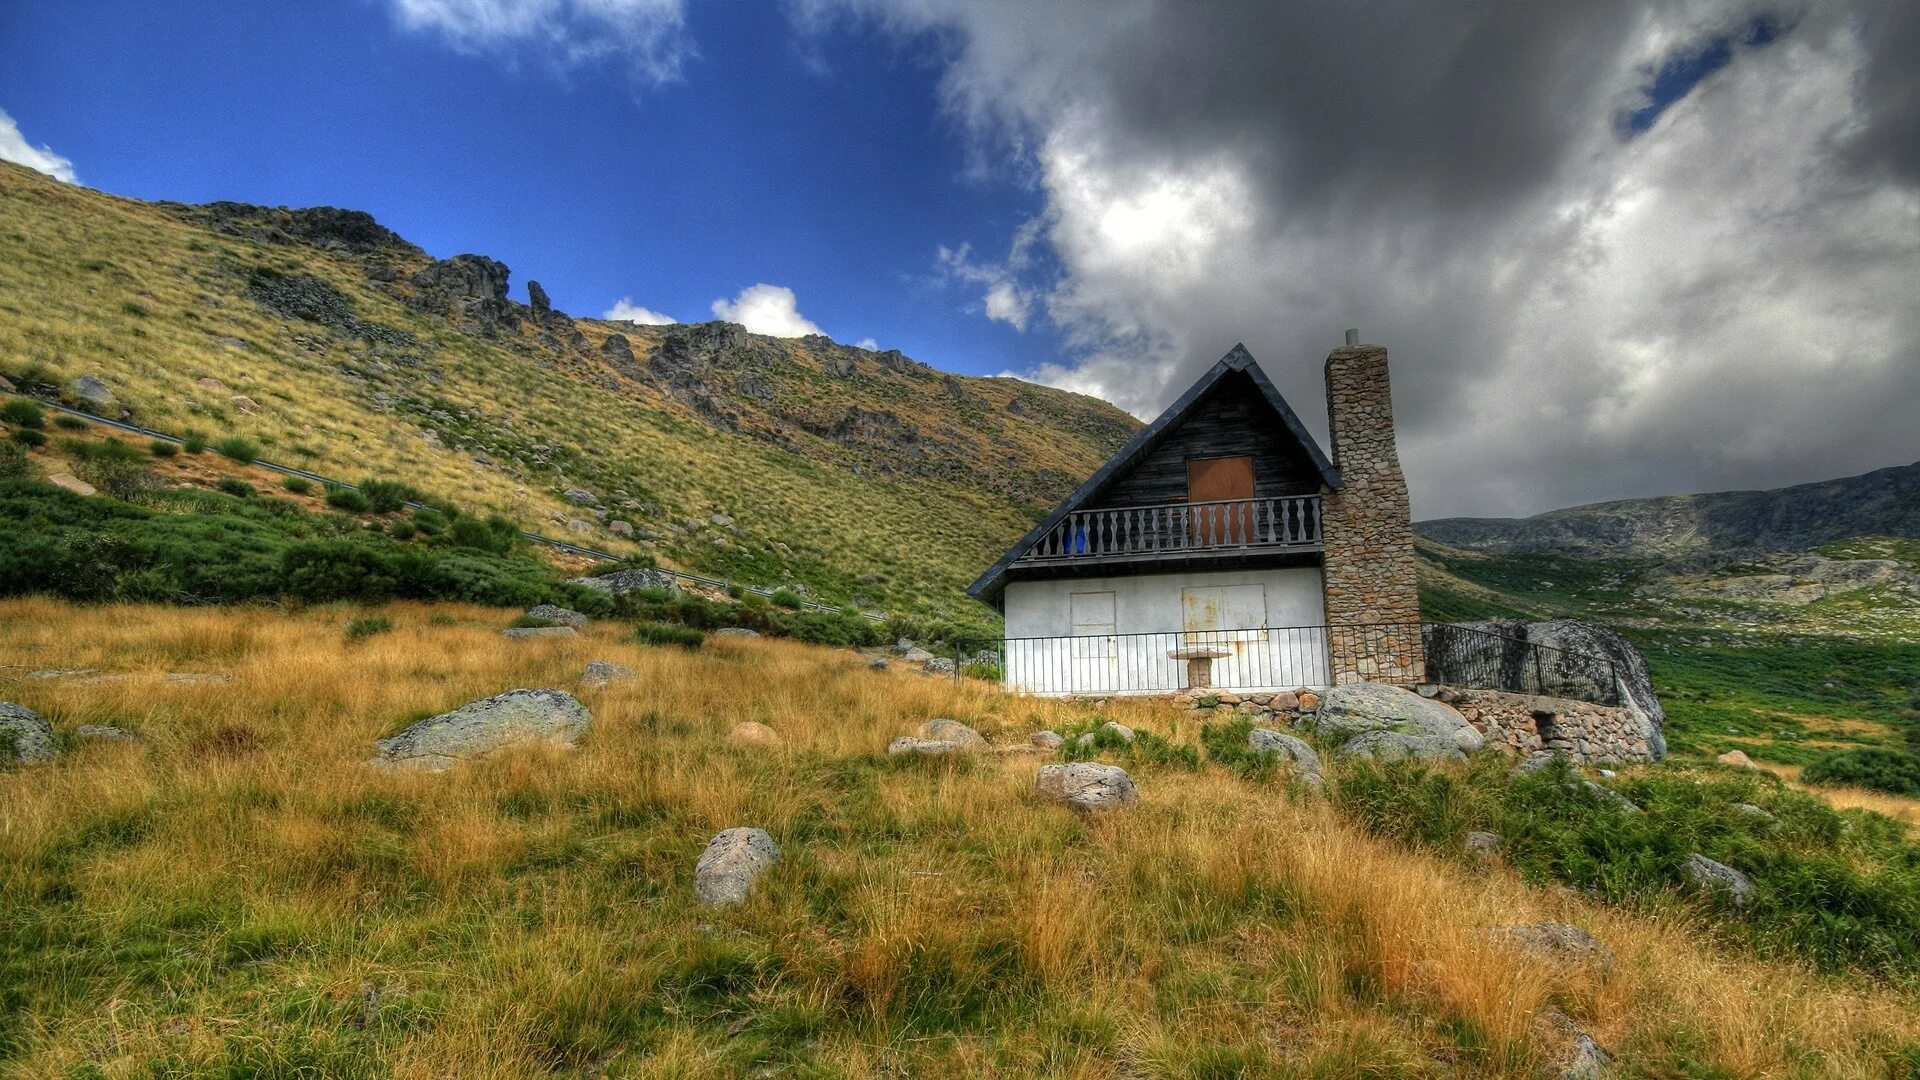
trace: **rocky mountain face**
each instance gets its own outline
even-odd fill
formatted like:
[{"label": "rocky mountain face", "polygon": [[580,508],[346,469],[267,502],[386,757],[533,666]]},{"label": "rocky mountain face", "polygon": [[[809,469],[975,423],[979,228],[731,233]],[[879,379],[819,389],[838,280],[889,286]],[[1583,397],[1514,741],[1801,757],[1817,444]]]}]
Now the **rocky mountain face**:
[{"label": "rocky mountain face", "polygon": [[1505,554],[1553,552],[1590,557],[1695,557],[1701,560],[1748,553],[1804,551],[1828,542],[1860,536],[1920,537],[1920,463],[1876,470],[1864,475],[1763,491],[1741,491],[1617,501],[1554,511],[1527,518],[1445,518],[1416,523],[1415,530],[1425,537],[1459,549]]}]

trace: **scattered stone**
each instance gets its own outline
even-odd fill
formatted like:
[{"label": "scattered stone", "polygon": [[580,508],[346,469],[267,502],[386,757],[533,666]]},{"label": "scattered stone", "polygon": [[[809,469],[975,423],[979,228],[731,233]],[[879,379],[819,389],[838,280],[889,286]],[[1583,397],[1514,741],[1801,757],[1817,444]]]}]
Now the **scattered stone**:
[{"label": "scattered stone", "polygon": [[233,395],[228,399],[229,405],[241,412],[249,414],[257,413],[259,409],[257,402],[249,396],[243,395]]},{"label": "scattered stone", "polygon": [[1275,712],[1291,712],[1298,711],[1301,707],[1301,700],[1300,693],[1295,691],[1284,691],[1270,696],[1267,701],[1262,703]]},{"label": "scattered stone", "polygon": [[601,688],[617,682],[631,681],[634,677],[634,673],[624,666],[606,661],[595,660],[588,663],[580,681],[582,686],[592,688]]},{"label": "scattered stone", "polygon": [[1746,754],[1742,750],[1734,749],[1717,756],[1716,760],[1721,763],[1736,768],[1748,770],[1757,770],[1759,766]]},{"label": "scattered stone", "polygon": [[989,744],[975,729],[948,718],[935,718],[922,725],[919,732],[921,738],[950,742],[968,751],[985,750]]},{"label": "scattered stone", "polygon": [[97,494],[97,490],[90,484],[74,476],[70,473],[63,471],[51,475],[47,477],[48,482],[82,496],[92,496]]},{"label": "scattered stone", "polygon": [[1742,909],[1756,896],[1757,890],[1751,879],[1736,869],[1695,852],[1687,858],[1684,870],[1697,887],[1712,893],[1724,894],[1731,906]]},{"label": "scattered stone", "polygon": [[924,649],[916,647],[912,647],[899,655],[903,662],[919,664],[925,664],[935,659],[934,654]]},{"label": "scattered stone", "polygon": [[715,835],[697,862],[694,878],[695,893],[703,907],[718,907],[740,903],[746,900],[755,882],[782,857],[779,848],[768,833],[759,828],[730,828]]},{"label": "scattered stone", "polygon": [[569,519],[566,523],[566,528],[573,533],[583,535],[591,534],[593,530],[593,523],[583,519]]},{"label": "scattered stone", "polygon": [[608,530],[614,535],[630,540],[634,535],[634,528],[630,522],[620,519],[613,519],[608,522]]},{"label": "scattered stone", "polygon": [[164,682],[179,685],[215,685],[228,683],[233,681],[233,675],[221,673],[184,673],[177,672],[165,674]]},{"label": "scattered stone", "polygon": [[552,627],[519,627],[504,629],[502,636],[510,640],[545,638],[571,638],[577,636],[574,628],[567,626],[556,626]]},{"label": "scattered stone", "polygon": [[916,648],[916,644],[909,638],[901,637],[891,646],[891,650],[895,655],[904,656]]},{"label": "scattered stone", "polygon": [[1774,815],[1754,804],[1741,802],[1732,804],[1732,809],[1746,816],[1769,822],[1776,820]]},{"label": "scattered stone", "polygon": [[890,666],[889,660],[884,656],[874,656],[869,659],[867,666],[870,670],[883,671],[889,670]]},{"label": "scattered stone", "polygon": [[1077,810],[1094,811],[1135,805],[1138,800],[1137,789],[1126,772],[1117,766],[1088,762],[1067,763],[1042,766],[1036,778],[1035,795],[1040,798],[1061,802]]},{"label": "scattered stone", "polygon": [[1591,964],[1604,975],[1613,969],[1614,955],[1610,948],[1583,929],[1562,922],[1544,922],[1536,924],[1514,926],[1486,931],[1489,937],[1512,940],[1532,951],[1575,963]]},{"label": "scattered stone", "polygon": [[1313,786],[1319,786],[1324,782],[1321,762],[1317,754],[1309,744],[1295,736],[1266,728],[1253,728],[1248,735],[1248,748],[1258,753],[1272,754],[1289,763],[1296,776]]},{"label": "scattered stone", "polygon": [[110,412],[118,412],[119,404],[111,389],[100,377],[93,375],[84,375],[67,383],[65,389],[68,397],[97,415],[105,415]]},{"label": "scattered stone", "polygon": [[196,381],[196,386],[201,389],[216,394],[223,395],[230,394],[230,388],[220,380],[212,377],[202,377]]},{"label": "scattered stone", "polygon": [[593,492],[576,487],[567,489],[562,496],[565,500],[576,505],[592,505],[597,504],[598,498]]},{"label": "scattered stone", "polygon": [[628,569],[601,575],[572,579],[570,583],[581,585],[616,596],[648,588],[673,588],[674,580],[670,575],[658,570],[640,569]]},{"label": "scattered stone", "polygon": [[1310,691],[1306,691],[1298,694],[1299,709],[1304,712],[1313,712],[1317,710],[1321,701],[1321,696]]},{"label": "scattered stone", "polygon": [[783,741],[772,728],[762,723],[751,721],[745,721],[735,725],[728,737],[729,743],[738,746],[779,746]]},{"label": "scattered stone", "polygon": [[1387,684],[1365,682],[1334,687],[1318,702],[1316,729],[1340,741],[1337,754],[1390,761],[1405,758],[1457,760],[1485,745],[1482,735],[1458,712],[1441,702],[1424,698],[1404,688]]},{"label": "scattered stone", "polygon": [[89,725],[76,726],[74,733],[76,738],[88,740],[121,741],[137,741],[140,737],[137,733],[116,726],[106,725]]},{"label": "scattered stone", "polygon": [[1589,780],[1581,780],[1579,785],[1602,801],[1611,804],[1629,813],[1642,813],[1641,808],[1624,795],[1612,789]]},{"label": "scattered stone", "polygon": [[1574,1038],[1570,1058],[1561,1073],[1562,1080],[1601,1080],[1610,1061],[1609,1057],[1589,1034],[1580,1031]]},{"label": "scattered stone", "polygon": [[589,622],[589,618],[582,613],[551,604],[543,603],[528,609],[526,615],[537,619],[572,627],[585,627]]},{"label": "scattered stone", "polygon": [[1101,730],[1112,734],[1130,744],[1136,741],[1136,734],[1131,728],[1114,721],[1109,721],[1101,725]]},{"label": "scattered stone", "polygon": [[1063,737],[1051,730],[1042,730],[1031,735],[1029,740],[1032,745],[1047,750],[1058,750],[1064,743]]},{"label": "scattered stone", "polygon": [[33,764],[52,760],[56,756],[51,725],[36,712],[14,703],[0,702],[0,761],[24,764]]},{"label": "scattered stone", "polygon": [[956,756],[965,752],[963,748],[951,742],[918,738],[910,736],[899,736],[890,741],[886,749],[889,757],[917,756],[922,757],[935,757]]},{"label": "scattered stone", "polygon": [[1470,832],[1466,835],[1464,847],[1469,855],[1479,861],[1487,861],[1497,856],[1503,846],[1503,838],[1492,832],[1476,830]]},{"label": "scattered stone", "polygon": [[709,521],[714,525],[723,528],[729,529],[733,528],[735,523],[732,517],[724,513],[715,513],[710,516]]},{"label": "scattered stone", "polygon": [[712,636],[719,637],[750,638],[758,638],[762,635],[758,631],[745,627],[723,627],[712,632]]},{"label": "scattered stone", "polygon": [[932,676],[953,676],[957,670],[955,662],[952,658],[942,657],[936,657],[925,662],[923,673]]},{"label": "scattered stone", "polygon": [[398,734],[376,742],[377,754],[369,763],[380,767],[443,771],[460,762],[477,758],[506,746],[538,740],[554,740],[571,747],[584,736],[592,716],[572,695],[553,689],[515,689],[415,723]]}]

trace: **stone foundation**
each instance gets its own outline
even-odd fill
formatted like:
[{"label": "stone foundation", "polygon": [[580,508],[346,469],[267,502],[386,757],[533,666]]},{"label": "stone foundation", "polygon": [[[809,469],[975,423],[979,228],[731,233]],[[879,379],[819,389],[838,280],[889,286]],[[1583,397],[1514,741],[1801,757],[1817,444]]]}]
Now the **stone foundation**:
[{"label": "stone foundation", "polygon": [[1386,350],[1376,346],[1351,346],[1332,351],[1325,368],[1331,443],[1342,487],[1322,493],[1323,574],[1331,678],[1337,685],[1368,681],[1407,685],[1424,682],[1424,647],[1421,638],[1416,566],[1406,483],[1397,457]]}]

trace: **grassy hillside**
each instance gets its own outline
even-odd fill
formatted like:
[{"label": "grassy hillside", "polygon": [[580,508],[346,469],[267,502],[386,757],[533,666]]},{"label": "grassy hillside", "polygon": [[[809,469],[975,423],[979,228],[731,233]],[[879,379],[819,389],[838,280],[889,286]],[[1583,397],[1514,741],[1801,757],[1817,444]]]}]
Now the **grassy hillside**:
[{"label": "grassy hillside", "polygon": [[[1094,820],[1033,801],[1028,731],[1094,724],[1089,707],[1008,697],[981,684],[869,671],[859,655],[778,642],[715,639],[699,650],[640,647],[609,621],[568,642],[504,643],[505,610],[451,605],[311,609],[99,607],[0,601],[0,694],[49,715],[64,750],[58,762],[0,773],[0,1071],[23,1076],[532,1077],[536,1076],[1535,1077],[1562,1067],[1574,1027],[1592,1034],[1626,1077],[1901,1077],[1920,1067],[1920,1004],[1904,980],[1835,969],[1801,943],[1849,940],[1901,916],[1869,904],[1898,893],[1905,841],[1871,814],[1833,812],[1751,776],[1653,767],[1623,783],[1648,807],[1644,826],[1591,799],[1539,804],[1550,783],[1456,769],[1392,776],[1329,762],[1330,799],[1202,747],[1189,714],[1147,701],[1118,704],[1106,715],[1165,738],[1168,749],[1126,762],[1143,792],[1138,809]],[[515,686],[573,686],[589,658],[628,664],[639,678],[581,694],[595,721],[579,750],[528,749],[435,776],[363,768],[374,740],[419,717]],[[1638,891],[1677,839],[1737,852],[1766,883],[1769,907],[1742,916],[1668,888]],[[741,908],[697,908],[689,876],[709,835],[740,824],[768,828],[784,857]],[[1004,751],[942,764],[889,762],[885,741],[939,714],[977,726]],[[1585,926],[1616,953],[1608,965],[1548,961],[1489,930],[1546,919]],[[1514,862],[1476,869],[1458,854],[1462,828],[1506,829]],[[747,719],[768,724],[785,740],[774,748],[731,746],[728,731]],[[1813,888],[1849,914],[1777,922]],[[83,742],[74,731],[89,722],[136,729],[139,743]],[[1774,825],[1733,813],[1729,798],[1762,804]],[[1557,875],[1609,898],[1544,886]],[[377,618],[390,630],[350,634],[350,622]],[[230,681],[168,681],[167,673],[230,676]]]},{"label": "grassy hillside", "polygon": [[618,552],[649,550],[667,563],[760,584],[795,584],[830,602],[947,613],[968,609],[959,589],[1138,427],[1104,402],[1009,380],[947,376],[902,356],[807,340],[759,338],[727,324],[658,328],[579,319],[502,300],[507,268],[472,258],[441,263],[359,214],[235,206],[188,207],[114,198],[0,162],[0,373],[26,390],[71,396],[69,381],[94,375],[140,423],[173,433],[247,437],[270,459],[354,481],[367,476],[406,482],[441,499]]}]

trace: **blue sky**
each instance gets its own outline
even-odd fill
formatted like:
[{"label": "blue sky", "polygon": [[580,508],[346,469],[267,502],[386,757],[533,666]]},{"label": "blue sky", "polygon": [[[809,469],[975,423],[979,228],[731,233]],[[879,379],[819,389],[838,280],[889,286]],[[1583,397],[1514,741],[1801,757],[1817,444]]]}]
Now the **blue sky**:
[{"label": "blue sky", "polygon": [[1106,2],[988,3],[975,0],[229,0],[0,0],[0,155],[133,197],[359,207],[437,255],[482,252],[512,267],[517,297],[537,278],[565,311],[597,316],[620,301],[692,322],[742,298],[746,324],[895,348],[948,371],[1020,374],[1153,416],[1237,341],[1245,343],[1320,437],[1321,362],[1349,326],[1391,349],[1397,430],[1417,516],[1513,514],[1636,495],[1783,486],[1912,462],[1920,382],[1920,183],[1920,4],[1796,4],[1783,0],[1595,4]]},{"label": "blue sky", "polygon": [[690,322],[712,318],[711,304],[761,282],[793,289],[800,313],[841,342],[868,339],[952,370],[991,374],[1049,358],[1050,335],[981,318],[979,298],[941,279],[939,248],[1006,237],[1038,208],[1038,194],[1020,184],[970,173],[962,139],[939,112],[936,69],[920,47],[846,26],[801,47],[782,8],[762,3],[692,5],[684,29],[696,46],[677,80],[654,85],[617,57],[561,68],[539,56],[459,52],[431,30],[407,29],[380,3],[182,3],[8,3],[0,19],[0,103],[32,142],[52,146],[90,187],[141,198],[362,208],[438,257],[478,251],[511,266],[516,297],[536,278],[564,311],[599,316],[619,299]]}]

